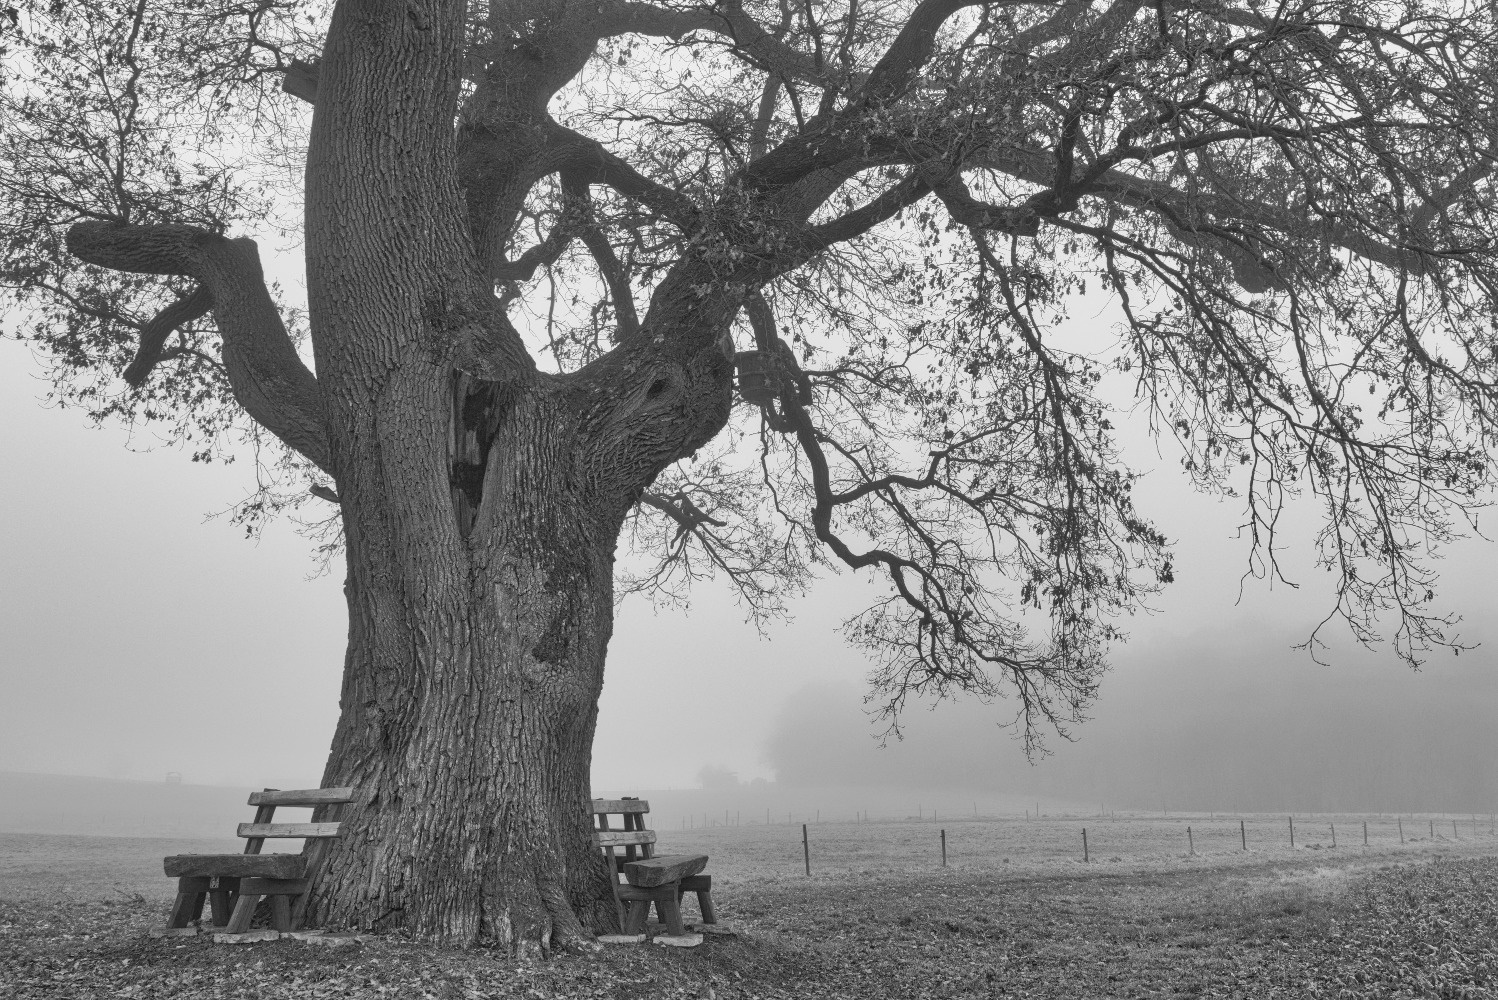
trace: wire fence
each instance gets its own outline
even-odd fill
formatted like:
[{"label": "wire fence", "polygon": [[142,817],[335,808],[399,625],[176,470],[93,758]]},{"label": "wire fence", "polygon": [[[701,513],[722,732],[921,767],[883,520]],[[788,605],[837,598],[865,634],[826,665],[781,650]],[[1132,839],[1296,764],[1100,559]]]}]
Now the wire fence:
[{"label": "wire fence", "polygon": [[1111,813],[1087,816],[996,817],[873,819],[862,813],[850,818],[819,820],[817,811],[764,821],[763,812],[750,821],[731,810],[724,816],[700,816],[660,833],[667,850],[683,841],[704,849],[735,869],[805,874],[901,868],[1044,864],[1062,862],[1097,864],[1159,860],[1184,861],[1294,851],[1391,851],[1447,847],[1498,848],[1498,816],[1435,814],[1240,815],[1206,814],[1169,817]]}]

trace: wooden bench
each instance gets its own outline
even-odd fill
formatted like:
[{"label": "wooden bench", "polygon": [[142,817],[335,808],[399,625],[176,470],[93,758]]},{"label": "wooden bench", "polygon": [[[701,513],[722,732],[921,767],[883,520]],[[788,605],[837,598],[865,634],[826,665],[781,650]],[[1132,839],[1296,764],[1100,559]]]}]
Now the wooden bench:
[{"label": "wooden bench", "polygon": [[[165,875],[178,878],[178,890],[167,927],[182,928],[201,917],[206,897],[211,900],[212,924],[230,934],[247,932],[261,897],[270,898],[272,926],[283,933],[302,921],[309,874],[316,869],[331,839],[339,836],[341,812],[356,796],[353,787],[281,791],[273,788],[251,794],[247,804],[257,807],[253,822],[238,824],[237,835],[246,840],[242,854],[184,854],[164,858]],[[330,808],[333,821],[297,823],[274,823],[276,807]],[[260,854],[267,838],[305,838],[303,853]]]},{"label": "wooden bench", "polygon": [[[651,905],[655,904],[658,916],[672,935],[684,935],[685,929],[681,914],[680,901],[687,892],[695,892],[703,924],[716,923],[711,897],[711,876],[701,874],[709,859],[707,855],[693,854],[659,856],[655,854],[656,833],[644,827],[644,817],[649,811],[648,801],[626,797],[618,800],[594,799],[591,805],[596,823],[595,839],[616,875],[613,886],[622,930],[627,934],[643,933]],[[611,825],[610,816],[620,817],[619,826]]]}]

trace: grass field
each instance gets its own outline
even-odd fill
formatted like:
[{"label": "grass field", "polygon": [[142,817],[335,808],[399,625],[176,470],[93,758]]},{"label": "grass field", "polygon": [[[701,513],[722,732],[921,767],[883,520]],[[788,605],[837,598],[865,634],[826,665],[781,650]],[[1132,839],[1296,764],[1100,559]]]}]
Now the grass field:
[{"label": "grass field", "polygon": [[[714,894],[723,921],[738,932],[691,951],[637,946],[522,965],[485,951],[460,952],[390,937],[334,950],[293,942],[227,947],[197,939],[148,939],[144,932],[162,922],[171,888],[158,866],[166,853],[225,849],[223,842],[0,835],[0,997],[408,997],[457,998],[1120,997],[1367,997],[1498,998],[1498,839],[1467,821],[1429,835],[1429,820],[1405,820],[1403,847],[1394,820],[1369,817],[1369,848],[1362,848],[1362,817],[1297,818],[1293,851],[1285,817],[1255,817],[1246,824],[1250,851],[1241,851],[1237,819],[1132,817],[1117,820],[967,821],[821,824],[809,827],[813,876],[803,875],[800,825],[662,830],[663,848],[701,847],[713,856]],[[949,867],[940,867],[940,829],[947,831]],[[1080,830],[1086,826],[1092,862],[1082,863]],[[1190,824],[1197,854],[1186,849]]]}]

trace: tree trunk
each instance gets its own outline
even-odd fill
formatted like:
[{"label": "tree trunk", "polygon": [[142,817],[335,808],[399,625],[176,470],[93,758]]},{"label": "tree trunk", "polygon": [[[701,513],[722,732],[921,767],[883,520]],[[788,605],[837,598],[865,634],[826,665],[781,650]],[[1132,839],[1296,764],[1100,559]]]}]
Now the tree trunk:
[{"label": "tree trunk", "polygon": [[422,358],[411,360],[354,413],[336,449],[347,546],[350,631],[339,722],[323,784],[355,786],[360,796],[313,887],[308,914],[314,925],[398,930],[463,945],[486,943],[524,952],[584,943],[616,922],[607,869],[591,838],[591,750],[607,645],[612,631],[614,551],[624,517],[660,468],[721,425],[728,412],[728,361],[719,353],[717,363],[683,369],[645,356],[504,391]]},{"label": "tree trunk", "polygon": [[692,296],[657,313],[657,321],[696,330],[707,349],[671,353],[666,336],[648,332],[567,376],[540,374],[498,302],[475,253],[454,163],[452,131],[464,38],[463,6],[428,0],[341,0],[334,13],[322,61],[308,154],[306,219],[309,319],[347,550],[350,630],[339,721],[324,784],[356,786],[360,796],[312,889],[307,916],[321,925],[404,931],[448,941],[546,949],[581,940],[616,921],[605,865],[589,836],[591,746],[612,618],[613,552],[626,514],[660,470],[710,439],[726,422],[731,402],[732,344],[723,338],[738,303]]},{"label": "tree trunk", "polygon": [[[590,838],[591,749],[607,644],[612,628],[612,568],[621,512],[582,499],[569,456],[578,452],[576,421],[557,392],[538,392],[507,412],[498,431],[485,478],[490,494],[465,538],[454,528],[471,515],[462,496],[427,509],[427,523],[412,523],[412,509],[380,510],[378,501],[346,496],[350,630],[341,715],[323,783],[360,789],[342,839],[316,881],[308,917],[317,924],[404,931],[447,941],[545,949],[583,940],[615,921],[605,867]],[[413,484],[385,481],[381,494],[409,493]],[[381,452],[404,451],[387,431]],[[418,441],[427,429],[413,423]]]},{"label": "tree trunk", "polygon": [[[586,588],[584,616],[572,636],[579,646],[554,665],[540,660],[526,619],[502,623],[484,609],[453,607],[449,619],[457,628],[415,629],[405,644],[412,669],[374,704],[358,705],[352,700],[383,686],[380,663],[391,658],[371,620],[379,605],[351,571],[349,592],[353,621],[342,715],[324,779],[327,785],[353,784],[361,792],[341,845],[319,877],[309,914],[313,926],[342,925],[382,931],[399,930],[460,944],[489,943],[514,948],[565,946],[607,929],[614,916],[604,867],[591,841],[589,816],[591,748],[611,611],[607,588]],[[524,597],[496,578],[492,603],[515,610]]]}]

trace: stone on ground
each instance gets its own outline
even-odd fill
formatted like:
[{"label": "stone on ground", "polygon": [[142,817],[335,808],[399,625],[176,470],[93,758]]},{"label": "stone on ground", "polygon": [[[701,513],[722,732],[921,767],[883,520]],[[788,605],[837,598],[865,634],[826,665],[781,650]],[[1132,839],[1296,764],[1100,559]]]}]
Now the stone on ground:
[{"label": "stone on ground", "polygon": [[606,934],[599,935],[597,939],[600,944],[607,945],[633,945],[642,943],[647,939],[645,934]]},{"label": "stone on ground", "polygon": [[654,944],[672,947],[690,948],[700,946],[704,940],[703,934],[697,934],[689,933],[678,936],[669,934],[656,936],[653,940]]},{"label": "stone on ground", "polygon": [[215,944],[240,944],[275,941],[281,939],[282,933],[273,929],[256,929],[237,934],[224,932],[214,933],[213,940]]}]

